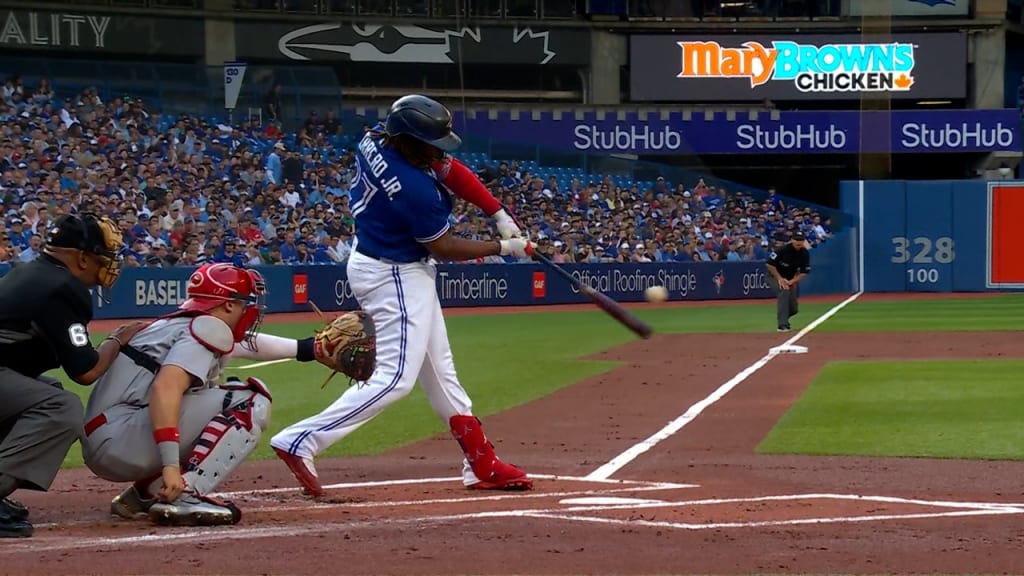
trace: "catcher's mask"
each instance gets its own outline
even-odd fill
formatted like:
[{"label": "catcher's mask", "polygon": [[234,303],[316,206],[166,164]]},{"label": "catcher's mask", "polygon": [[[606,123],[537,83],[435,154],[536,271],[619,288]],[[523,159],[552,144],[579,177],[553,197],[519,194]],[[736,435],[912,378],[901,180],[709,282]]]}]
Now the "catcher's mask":
[{"label": "catcher's mask", "polygon": [[265,308],[266,284],[264,278],[258,271],[251,269],[243,269],[227,263],[204,264],[193,272],[189,280],[187,291],[188,299],[179,306],[180,311],[207,312],[230,300],[244,303],[243,314],[233,330],[235,343],[245,342],[255,351],[255,336],[263,319]]},{"label": "catcher's mask", "polygon": [[97,284],[104,288],[111,288],[119,277],[122,260],[121,252],[125,247],[122,234],[117,225],[109,217],[92,213],[82,213],[78,215],[71,214],[60,216],[47,234],[46,245],[50,247],[76,249],[94,256],[98,260]]}]

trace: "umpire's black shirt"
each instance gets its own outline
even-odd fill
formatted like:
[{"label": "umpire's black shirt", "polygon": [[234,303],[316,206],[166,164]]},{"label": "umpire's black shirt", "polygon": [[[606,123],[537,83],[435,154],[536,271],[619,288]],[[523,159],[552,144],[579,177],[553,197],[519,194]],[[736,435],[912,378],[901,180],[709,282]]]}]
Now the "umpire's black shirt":
[{"label": "umpire's black shirt", "polygon": [[786,245],[776,251],[772,252],[766,263],[776,268],[782,278],[789,280],[793,279],[798,273],[808,274],[811,270],[809,252],[808,250],[800,249],[795,248],[791,243],[787,243]]},{"label": "umpire's black shirt", "polygon": [[90,294],[86,286],[59,261],[43,253],[33,262],[16,266],[0,280],[0,365],[33,378],[49,370],[62,366],[69,377],[75,378],[91,370],[97,363],[98,357],[89,338],[87,328],[93,313]]}]

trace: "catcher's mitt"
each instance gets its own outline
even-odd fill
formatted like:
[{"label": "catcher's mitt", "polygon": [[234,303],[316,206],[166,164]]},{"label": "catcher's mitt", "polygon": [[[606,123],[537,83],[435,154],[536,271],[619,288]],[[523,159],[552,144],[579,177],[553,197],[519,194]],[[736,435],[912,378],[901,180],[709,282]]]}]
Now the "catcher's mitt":
[{"label": "catcher's mitt", "polygon": [[353,380],[361,382],[369,379],[375,369],[376,357],[376,349],[375,326],[370,316],[362,311],[345,312],[315,333],[314,340],[314,356],[317,361],[337,372],[341,372]]}]

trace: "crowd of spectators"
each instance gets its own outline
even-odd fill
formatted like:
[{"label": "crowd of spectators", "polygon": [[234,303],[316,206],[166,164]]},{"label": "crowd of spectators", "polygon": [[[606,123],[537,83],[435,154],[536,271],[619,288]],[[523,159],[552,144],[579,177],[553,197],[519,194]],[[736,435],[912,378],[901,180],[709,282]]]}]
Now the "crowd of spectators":
[{"label": "crowd of spectators", "polygon": [[[258,126],[245,122],[230,126],[187,116],[167,118],[148,108],[143,100],[126,96],[104,102],[93,88],[60,99],[45,79],[32,87],[13,76],[5,81],[0,97],[0,199],[4,216],[0,234],[0,269],[38,258],[49,224],[63,213],[88,210],[108,214],[118,222],[125,235],[124,267],[192,266],[214,260],[249,265],[344,263],[350,254],[354,221],[348,204],[354,158],[350,145],[335,145],[344,129],[332,113],[312,113],[294,138],[281,133],[277,123]],[[672,187],[661,178],[651,189],[616,187],[607,176],[601,183],[585,184],[573,180],[563,191],[556,180],[521,170],[515,161],[494,167],[479,165],[481,180],[519,216],[541,248],[559,262],[762,260],[776,236],[800,228],[815,245],[831,236],[830,222],[810,209],[788,205],[774,192],[762,202],[743,192],[705,186],[704,181]],[[453,218],[456,232],[467,237],[491,239],[493,224],[475,208],[458,200]]]}]

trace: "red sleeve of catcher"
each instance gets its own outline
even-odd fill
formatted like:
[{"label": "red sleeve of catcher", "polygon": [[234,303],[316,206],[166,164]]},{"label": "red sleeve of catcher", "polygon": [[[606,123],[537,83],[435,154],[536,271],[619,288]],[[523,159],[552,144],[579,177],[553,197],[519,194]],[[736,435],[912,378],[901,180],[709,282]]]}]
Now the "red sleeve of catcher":
[{"label": "red sleeve of catcher", "polygon": [[453,192],[461,198],[477,206],[489,216],[493,215],[501,209],[501,205],[480,181],[478,177],[464,164],[459,160],[449,157],[435,163],[433,167],[439,179]]}]

